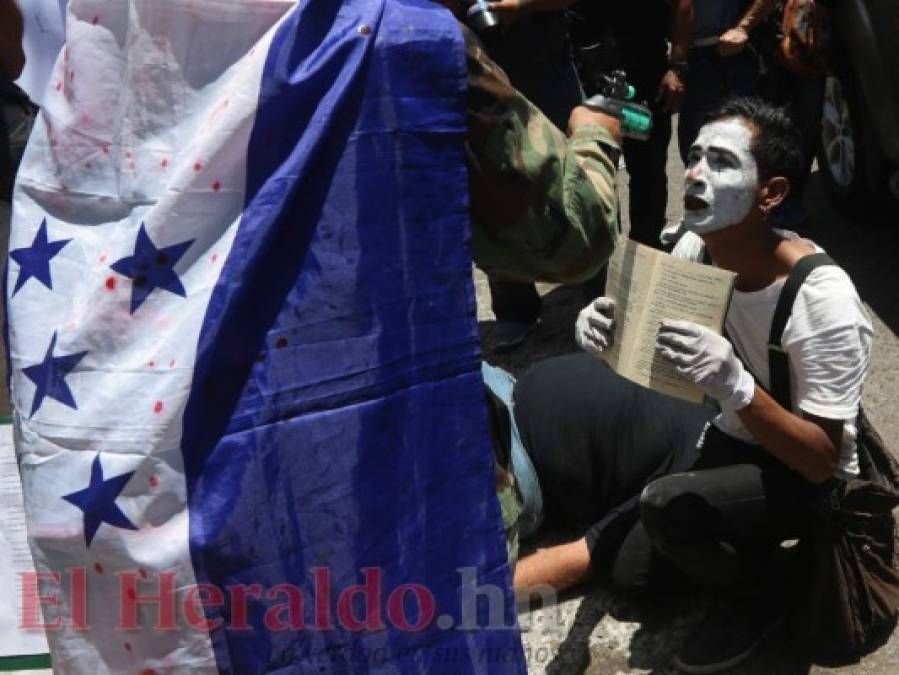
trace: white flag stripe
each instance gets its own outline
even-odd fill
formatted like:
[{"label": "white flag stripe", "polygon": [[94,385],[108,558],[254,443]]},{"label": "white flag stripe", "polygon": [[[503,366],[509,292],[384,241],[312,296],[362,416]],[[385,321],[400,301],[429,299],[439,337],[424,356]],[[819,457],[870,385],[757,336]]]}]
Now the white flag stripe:
[{"label": "white flag stripe", "polygon": [[[11,322],[12,390],[32,546],[38,571],[66,574],[67,567],[86,567],[88,634],[71,627],[71,606],[46,607],[46,621],[63,618],[63,629],[48,634],[58,672],[216,672],[209,635],[196,630],[119,632],[119,572],[137,570],[148,578],[142,593],[155,595],[157,574],[174,570],[179,590],[196,584],[188,546],[188,519],[180,437],[183,408],[189,392],[199,332],[214,285],[231,248],[244,200],[246,148],[252,128],[263,69],[276,22],[294,2],[151,1],[72,4],[67,23],[68,47],[57,63],[47,99],[24,159],[15,196],[10,250],[31,248],[45,220],[48,243],[71,240],[49,260],[53,289],[30,277],[8,301]],[[87,547],[84,514],[72,500],[96,480],[97,457],[104,482],[132,473],[113,503],[136,530],[100,522]],[[128,258],[134,255],[142,226],[154,248],[180,257],[172,267],[177,280],[153,289],[134,308],[135,278],[128,276]],[[60,389],[42,391],[27,369],[66,357],[64,383],[76,407],[69,405]],[[22,268],[13,261],[8,268],[11,295]],[[42,593],[58,596],[58,589],[44,582]],[[140,610],[145,623],[157,612]]]}]

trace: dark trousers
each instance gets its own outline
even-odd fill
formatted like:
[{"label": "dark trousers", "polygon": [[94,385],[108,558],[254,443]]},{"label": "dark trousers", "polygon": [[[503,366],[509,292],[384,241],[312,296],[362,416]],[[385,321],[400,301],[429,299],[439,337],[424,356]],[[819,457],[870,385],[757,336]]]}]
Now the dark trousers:
[{"label": "dark trousers", "polygon": [[742,443],[710,426],[701,451],[701,457],[690,471],[665,476],[649,483],[639,498],[640,520],[626,537],[613,567],[613,580],[620,586],[635,589],[645,589],[669,563],[696,584],[707,588],[736,590],[752,588],[780,573],[774,554],[783,540],[798,539],[805,530],[810,517],[815,487],[759,447]]},{"label": "dark trousers", "polygon": [[[516,40],[508,39],[508,44],[489,45],[491,55],[506,72],[513,86],[534,104],[558,127],[564,132],[572,109],[583,101],[583,90],[568,46],[565,22],[551,17],[520,28],[521,36],[515,35]],[[489,278],[493,311],[498,321],[531,324],[537,322],[541,309],[541,300],[533,284]],[[547,49],[547,54],[539,55],[540,49]]]},{"label": "dark trousers", "polygon": [[520,436],[536,472],[542,494],[545,522],[551,526],[583,527],[595,575],[612,580],[618,587],[642,591],[685,576],[702,585],[720,588],[751,584],[770,575],[781,541],[800,538],[805,530],[818,489],[761,448],[735,440],[707,423],[714,413],[711,409],[666,396],[623,379],[592,356],[578,354],[546,360],[530,368],[515,384],[514,412]]},{"label": "dark trousers", "polygon": [[629,194],[630,238],[653,248],[661,248],[659,236],[666,223],[667,192],[667,153],[672,131],[671,113],[664,112],[655,100],[660,82],[667,69],[665,53],[659,53],[656,58],[633,61],[622,55],[622,65],[628,74],[628,81],[635,87],[637,100],[647,101],[653,114],[653,128],[648,141],[625,139],[623,145],[623,153],[629,179]]},{"label": "dark trousers", "polygon": [[719,56],[714,46],[691,48],[688,55],[688,84],[684,101],[680,111],[678,126],[678,140],[681,157],[685,164],[688,152],[707,116],[717,106],[730,96],[751,94],[754,90],[758,79],[759,63],[757,55],[751,48],[747,48],[737,55],[726,57]]},{"label": "dark trousers", "polygon": [[825,90],[825,78],[808,78],[789,72],[775,62],[769,65],[769,71],[759,83],[759,95],[773,104],[787,108],[801,134],[805,156],[805,172],[800,182],[791,184],[787,200],[772,213],[771,226],[788,229],[801,230],[807,223],[808,218],[803,203],[803,195],[807,179],[810,174],[820,138]]},{"label": "dark trousers", "polygon": [[625,537],[639,519],[639,496],[644,487],[655,479],[689,469],[697,460],[696,444],[705,425],[714,414],[712,409],[666,396],[618,376],[602,362],[584,352],[543,361],[529,368],[516,383],[514,393],[514,413],[521,439],[535,469],[542,494],[546,525],[585,531],[592,564],[598,576],[607,578]]},{"label": "dark trousers", "polygon": [[766,100],[776,105],[786,107],[802,136],[806,162],[806,168],[809,173],[819,143],[822,121],[822,112],[825,94],[825,78],[811,78],[803,77],[788,71],[776,63],[771,63],[768,72],[759,84],[759,94]]}]

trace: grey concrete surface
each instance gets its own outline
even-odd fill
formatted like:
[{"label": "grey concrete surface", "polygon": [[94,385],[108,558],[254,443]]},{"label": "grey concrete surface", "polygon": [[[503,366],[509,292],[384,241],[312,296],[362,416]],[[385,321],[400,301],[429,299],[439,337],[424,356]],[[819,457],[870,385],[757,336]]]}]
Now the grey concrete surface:
[{"label": "grey concrete surface", "polygon": [[[694,626],[701,620],[710,598],[686,593],[636,605],[619,598],[607,587],[578,588],[571,596],[545,608],[519,613],[529,672],[534,675],[614,675],[618,673],[674,674],[671,659]],[[864,395],[864,407],[889,446],[899,449],[899,281],[899,222],[893,210],[857,223],[846,219],[833,211],[819,175],[813,175],[805,198],[812,225],[801,233],[822,245],[853,278],[875,324],[875,343]],[[545,303],[541,323],[521,349],[503,356],[490,353],[493,316],[485,277],[476,271],[479,316],[486,359],[517,374],[536,361],[577,350],[573,337],[573,322],[584,301],[579,289],[538,284]],[[794,675],[834,673],[841,675],[896,675],[899,671],[899,631],[880,649],[857,663],[835,668],[813,666],[790,644],[784,632],[773,634],[750,660],[730,672],[739,675]],[[678,221],[682,215],[683,167],[672,143],[669,155],[669,222]],[[620,171],[619,189],[626,226],[628,196],[626,171]]]}]

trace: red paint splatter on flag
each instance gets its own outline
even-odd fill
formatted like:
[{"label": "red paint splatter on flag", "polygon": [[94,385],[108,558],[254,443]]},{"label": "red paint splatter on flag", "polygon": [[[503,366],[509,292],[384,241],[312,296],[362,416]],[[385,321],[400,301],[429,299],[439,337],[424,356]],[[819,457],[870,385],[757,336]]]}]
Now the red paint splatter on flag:
[{"label": "red paint splatter on flag", "polygon": [[203,166],[198,160],[194,165],[194,168],[193,166],[195,172],[198,173],[202,170]]},{"label": "red paint splatter on flag", "polygon": [[212,185],[212,189],[217,192],[221,189],[221,185],[220,181],[216,180]]},{"label": "red paint splatter on flag", "polygon": [[156,401],[153,408],[154,412],[159,413],[163,410],[163,402],[161,401]]},{"label": "red paint splatter on flag", "polygon": [[95,571],[99,574],[103,574],[104,573],[104,569],[102,565],[98,562],[94,564],[94,567]]},{"label": "red paint splatter on flag", "polygon": [[168,159],[164,158],[165,159],[162,159],[160,163],[162,168],[167,168],[169,164],[169,163]]},{"label": "red paint splatter on flag", "polygon": [[156,364],[155,365],[155,361],[151,360],[152,361],[149,361],[148,365],[150,368],[154,368]]},{"label": "red paint splatter on flag", "polygon": [[99,261],[100,263],[104,263],[107,259],[107,255],[104,253],[99,257]]},{"label": "red paint splatter on flag", "polygon": [[[106,279],[105,285],[107,289],[111,291],[116,289],[116,278],[111,276]],[[105,256],[100,260],[105,259]]]},{"label": "red paint splatter on flag", "polygon": [[176,363],[174,359],[170,361],[169,366],[170,368],[174,368]]},{"label": "red paint splatter on flag", "polygon": [[148,478],[148,482],[151,487],[157,487],[159,483],[158,478],[155,476],[151,476]]},{"label": "red paint splatter on flag", "polygon": [[99,21],[99,16],[94,16],[92,20],[92,25],[97,25]]}]

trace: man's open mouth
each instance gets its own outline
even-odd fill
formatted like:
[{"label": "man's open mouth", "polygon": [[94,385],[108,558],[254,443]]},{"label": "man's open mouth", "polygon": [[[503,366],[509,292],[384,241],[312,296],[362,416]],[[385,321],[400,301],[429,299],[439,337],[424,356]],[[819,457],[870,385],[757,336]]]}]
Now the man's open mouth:
[{"label": "man's open mouth", "polygon": [[684,201],[685,210],[691,211],[702,210],[708,208],[709,204],[704,200],[698,197],[690,195],[686,195]]}]

